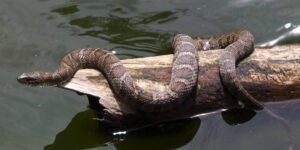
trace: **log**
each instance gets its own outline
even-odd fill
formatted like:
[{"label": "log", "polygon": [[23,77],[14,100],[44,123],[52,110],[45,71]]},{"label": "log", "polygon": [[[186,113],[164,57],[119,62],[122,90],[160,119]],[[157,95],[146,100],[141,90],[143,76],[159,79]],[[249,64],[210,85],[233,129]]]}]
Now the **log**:
[{"label": "log", "polygon": [[[71,81],[60,87],[66,89],[71,90],[88,95],[90,104],[97,114],[100,120],[111,126],[121,128],[130,128],[154,123],[191,117],[201,113],[205,113],[222,109],[226,109],[237,106],[237,100],[230,95],[222,85],[219,75],[218,60],[223,51],[223,50],[199,51],[199,62],[200,70],[198,74],[198,86],[193,95],[189,98],[185,100],[182,104],[168,112],[162,113],[150,113],[140,112],[124,105],[113,94],[105,78],[97,70],[89,69],[85,69],[79,70],[71,80]],[[245,89],[256,98],[263,102],[273,102],[284,101],[300,97],[300,45],[284,45],[270,48],[256,48],[254,53],[238,65],[237,71],[238,77]],[[160,56],[122,60],[129,72],[140,86],[148,90],[163,90],[170,80],[171,68],[172,59],[173,55]]]}]

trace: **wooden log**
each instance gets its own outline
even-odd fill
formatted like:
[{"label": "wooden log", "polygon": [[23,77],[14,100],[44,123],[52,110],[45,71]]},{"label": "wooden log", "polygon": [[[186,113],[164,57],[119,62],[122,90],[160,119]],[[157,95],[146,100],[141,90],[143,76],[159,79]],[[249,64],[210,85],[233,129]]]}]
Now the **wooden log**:
[{"label": "wooden log", "polygon": [[[112,126],[116,127],[125,128],[169,120],[173,120],[190,117],[199,114],[222,109],[226,109],[237,105],[237,101],[223,88],[219,75],[218,60],[223,50],[213,50],[211,51],[203,51],[199,52],[199,62],[200,70],[198,74],[198,85],[194,95],[187,99],[180,105],[171,111],[159,114],[153,113],[145,113],[134,110],[122,104],[113,94],[105,78],[98,71],[91,69],[87,69],[79,70],[70,82],[61,87],[63,88],[89,95],[90,104],[96,111],[100,120],[105,122]],[[257,48],[253,54],[238,65],[237,72],[239,79],[247,91],[260,101],[265,102],[277,102],[300,97],[300,45],[287,45],[283,46],[278,46],[270,48]],[[148,90],[163,90],[170,80],[171,66],[173,54],[161,56],[122,60],[129,72],[140,86]]]}]

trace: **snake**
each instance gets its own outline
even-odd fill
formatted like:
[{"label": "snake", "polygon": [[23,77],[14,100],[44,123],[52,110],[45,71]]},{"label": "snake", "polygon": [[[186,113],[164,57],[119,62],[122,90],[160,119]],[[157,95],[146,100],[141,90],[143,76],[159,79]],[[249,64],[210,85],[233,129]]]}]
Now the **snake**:
[{"label": "snake", "polygon": [[36,86],[51,85],[60,86],[70,81],[75,74],[77,70],[87,68],[95,69],[101,72],[107,80],[115,96],[123,103],[130,107],[143,112],[164,112],[169,111],[178,106],[194,92],[197,87],[199,66],[198,65],[199,59],[198,50],[202,50],[225,49],[219,60],[220,76],[222,82],[231,95],[240,100],[248,106],[258,109],[263,109],[264,105],[248,93],[239,81],[236,72],[236,67],[239,62],[251,54],[254,50],[254,36],[248,31],[244,30],[237,32],[232,32],[206,39],[197,38],[193,38],[185,34],[177,34],[174,38],[172,44],[172,49],[174,50],[173,63],[171,71],[171,79],[164,91],[148,91],[140,87],[129,74],[126,68],[116,56],[109,51],[99,48],[85,48],[73,51],[65,56],[62,60],[57,70],[53,72],[43,72],[39,71],[24,73],[17,77],[18,82],[27,85]]}]

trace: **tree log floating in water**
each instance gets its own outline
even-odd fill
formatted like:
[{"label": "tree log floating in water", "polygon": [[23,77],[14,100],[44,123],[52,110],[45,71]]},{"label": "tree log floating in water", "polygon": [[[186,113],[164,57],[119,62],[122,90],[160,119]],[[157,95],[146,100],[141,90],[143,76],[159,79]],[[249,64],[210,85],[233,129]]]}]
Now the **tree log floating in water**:
[{"label": "tree log floating in water", "polygon": [[[101,107],[95,107],[100,119],[105,118],[103,121],[117,127],[130,127],[132,124],[137,125],[177,119],[189,117],[194,115],[231,107],[236,105],[236,100],[229,94],[225,91],[221,83],[219,73],[218,60],[223,51],[221,50],[214,50],[210,51],[203,51],[199,52],[200,61],[199,62],[200,70],[198,76],[198,87],[195,95],[191,95],[191,99],[184,101],[184,103],[166,113],[142,113],[131,110],[116,100],[105,78],[98,71],[91,69],[84,69],[77,72],[70,82],[61,87],[68,89],[95,97],[100,97],[99,101],[89,97],[93,106],[99,103]],[[247,91],[260,101],[267,102],[273,102],[286,100],[300,97],[300,45],[287,45],[285,46],[278,46],[271,48],[257,48],[251,56],[239,64],[237,71],[239,79]],[[171,72],[171,66],[173,55],[160,56],[134,59],[121,60],[127,68],[130,74],[140,86],[148,90],[164,89],[169,83]]]},{"label": "tree log floating in water", "polygon": [[[191,100],[185,100],[183,104],[168,112],[162,113],[141,113],[130,109],[116,100],[106,80],[98,71],[91,69],[84,69],[77,72],[70,82],[61,87],[85,94],[90,95],[90,101],[93,106],[100,104],[101,107],[95,107],[98,113],[100,119],[105,118],[103,121],[107,122],[116,127],[129,127],[134,124],[137,125],[177,119],[189,117],[198,114],[223,109],[229,108],[236,105],[236,100],[224,90],[220,80],[219,73],[218,60],[223,51],[221,50],[214,50],[210,51],[203,51],[199,52],[200,61],[199,62],[200,69],[198,75],[198,87],[195,95],[191,95]],[[237,69],[237,73],[241,82],[247,91],[260,101],[267,102],[281,101],[300,97],[300,45],[288,45],[284,46],[278,46],[266,49],[261,48],[257,48],[251,56],[239,64]],[[140,86],[148,90],[162,90],[168,85],[171,73],[171,66],[173,55],[166,55],[162,56],[122,60],[122,62],[127,67],[130,74]],[[100,97],[99,101],[94,98]]]}]

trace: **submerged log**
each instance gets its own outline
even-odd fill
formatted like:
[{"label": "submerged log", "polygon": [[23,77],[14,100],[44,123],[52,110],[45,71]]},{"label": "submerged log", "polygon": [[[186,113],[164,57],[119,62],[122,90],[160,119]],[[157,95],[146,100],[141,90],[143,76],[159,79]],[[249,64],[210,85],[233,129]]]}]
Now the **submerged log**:
[{"label": "submerged log", "polygon": [[[221,50],[213,50],[211,51],[203,51],[199,52],[199,62],[200,70],[198,74],[198,85],[194,95],[187,99],[180,105],[174,109],[168,112],[159,114],[153,113],[147,113],[139,112],[123,105],[113,94],[105,78],[98,71],[91,69],[87,69],[79,70],[70,82],[61,87],[88,95],[91,107],[97,112],[100,120],[105,122],[112,126],[126,128],[170,120],[186,118],[199,114],[222,109],[226,109],[237,105],[237,101],[223,88],[219,75],[218,60],[223,51]],[[240,81],[247,91],[260,101],[265,102],[276,102],[300,97],[300,45],[287,45],[283,46],[278,46],[270,48],[257,48],[253,54],[238,65],[237,73]],[[122,60],[129,72],[140,86],[148,90],[163,90],[170,80],[171,68],[172,59],[173,55],[166,55],[162,56]]]}]

